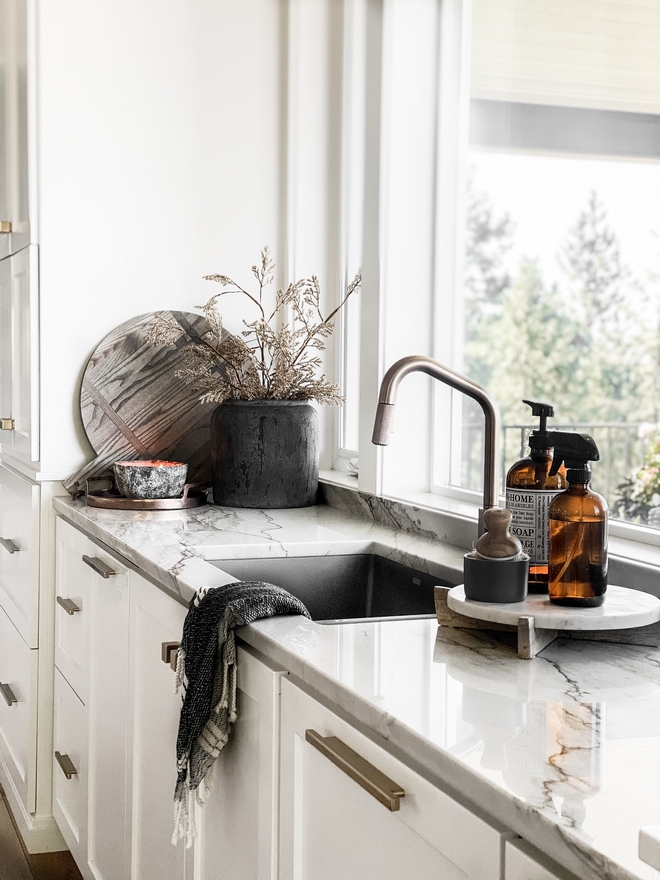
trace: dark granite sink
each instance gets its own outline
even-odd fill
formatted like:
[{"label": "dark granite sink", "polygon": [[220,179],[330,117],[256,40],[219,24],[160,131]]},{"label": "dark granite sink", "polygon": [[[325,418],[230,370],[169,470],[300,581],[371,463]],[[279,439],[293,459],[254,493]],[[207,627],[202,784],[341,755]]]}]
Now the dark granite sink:
[{"label": "dark granite sink", "polygon": [[433,591],[435,585],[454,586],[447,581],[377,555],[361,554],[356,555],[228,560],[218,560],[211,563],[241,580],[266,581],[285,588],[305,604],[314,620],[323,623],[334,623],[354,619],[423,616],[435,614]]}]

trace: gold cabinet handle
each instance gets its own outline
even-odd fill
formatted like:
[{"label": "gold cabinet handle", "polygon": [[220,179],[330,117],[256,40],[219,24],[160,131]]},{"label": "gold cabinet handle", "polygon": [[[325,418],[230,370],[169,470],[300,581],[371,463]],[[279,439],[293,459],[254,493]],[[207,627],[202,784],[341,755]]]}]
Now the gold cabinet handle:
[{"label": "gold cabinet handle", "polygon": [[101,560],[95,557],[90,557],[86,555],[82,555],[82,560],[98,574],[106,579],[116,574],[115,570]]},{"label": "gold cabinet handle", "polygon": [[54,755],[62,771],[67,779],[71,779],[78,772],[69,756],[65,754],[63,755],[57,751],[55,751]]},{"label": "gold cabinet handle", "polygon": [[0,233],[12,233],[12,221],[0,221]]},{"label": "gold cabinet handle", "polygon": [[173,671],[176,671],[178,655],[178,650],[180,647],[180,642],[173,642],[163,642],[161,645],[161,658],[164,663],[169,664]]},{"label": "gold cabinet handle", "polygon": [[0,683],[0,691],[7,705],[11,707],[14,704],[18,702],[18,701],[10,686],[7,684]]},{"label": "gold cabinet handle", "polygon": [[387,808],[392,811],[398,811],[400,806],[400,798],[404,797],[405,793],[404,789],[380,771],[374,766],[336,737],[323,737],[312,729],[306,729],[305,734],[306,741],[319,751]]},{"label": "gold cabinet handle", "polygon": [[68,615],[73,615],[81,610],[79,606],[78,606],[70,599],[57,596],[56,598],[57,604],[61,606],[65,610]]},{"label": "gold cabinet handle", "polygon": [[20,549],[18,545],[10,539],[0,537],[0,544],[11,554],[19,551]]},{"label": "gold cabinet handle", "polygon": [[0,430],[10,431],[14,430],[15,426],[15,421],[11,418],[0,418]]}]

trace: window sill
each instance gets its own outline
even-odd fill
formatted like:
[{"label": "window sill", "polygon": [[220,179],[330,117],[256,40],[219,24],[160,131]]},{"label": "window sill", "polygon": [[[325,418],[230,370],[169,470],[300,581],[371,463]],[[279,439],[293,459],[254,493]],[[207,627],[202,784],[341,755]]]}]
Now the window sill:
[{"label": "window sill", "polygon": [[[635,587],[660,596],[660,545],[638,540],[631,536],[636,527],[612,521],[609,543],[610,571],[610,582],[621,585]],[[413,493],[405,496],[391,497],[387,499],[428,513],[425,519],[437,517],[438,533],[447,533],[447,522],[452,521],[454,526],[448,532],[461,534],[462,539],[455,539],[451,542],[468,549],[472,542],[470,536],[472,524],[477,522],[479,505],[474,503],[433,493]],[[356,476],[336,471],[323,471],[320,476],[324,482],[358,491]],[[652,541],[656,536],[652,530],[649,537]],[[660,542],[660,531],[657,538]]]}]

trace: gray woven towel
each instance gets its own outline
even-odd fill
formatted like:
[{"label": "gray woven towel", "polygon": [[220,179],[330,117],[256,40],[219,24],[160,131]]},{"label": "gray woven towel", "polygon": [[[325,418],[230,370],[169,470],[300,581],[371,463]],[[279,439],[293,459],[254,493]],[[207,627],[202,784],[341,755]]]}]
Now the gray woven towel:
[{"label": "gray woven towel", "polygon": [[236,654],[234,629],[261,618],[281,614],[298,614],[310,617],[303,603],[280,587],[262,582],[235,582],[222,587],[200,588],[190,602],[177,659],[176,689],[183,685],[184,693],[177,740],[177,780],[175,792],[175,826],[172,840],[174,844],[183,837],[189,847],[196,834],[193,807],[195,792],[200,803],[205,801],[210,790],[210,771],[215,760],[228,741],[231,727],[236,718]]}]

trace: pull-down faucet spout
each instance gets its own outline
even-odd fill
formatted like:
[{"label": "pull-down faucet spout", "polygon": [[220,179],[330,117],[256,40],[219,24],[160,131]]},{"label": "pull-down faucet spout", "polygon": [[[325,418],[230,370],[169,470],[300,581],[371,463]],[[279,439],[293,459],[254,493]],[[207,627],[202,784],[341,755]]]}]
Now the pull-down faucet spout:
[{"label": "pull-down faucet spout", "polygon": [[[483,510],[498,506],[497,474],[497,441],[499,433],[499,415],[497,404],[481,386],[429,357],[419,355],[405,357],[394,363],[385,374],[381,384],[372,440],[375,445],[387,445],[392,426],[394,408],[399,384],[403,378],[411,372],[420,371],[463,393],[477,402],[484,413],[485,425],[483,495]],[[480,517],[479,534],[482,530]]]}]

